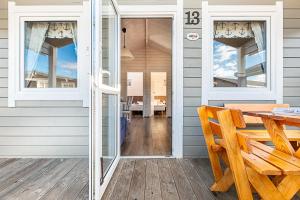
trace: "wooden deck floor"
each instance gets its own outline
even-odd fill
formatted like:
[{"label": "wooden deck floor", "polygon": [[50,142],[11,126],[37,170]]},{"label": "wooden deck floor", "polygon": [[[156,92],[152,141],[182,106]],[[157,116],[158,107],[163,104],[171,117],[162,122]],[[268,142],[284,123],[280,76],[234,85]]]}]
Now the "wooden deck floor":
[{"label": "wooden deck floor", "polygon": [[121,160],[109,185],[102,199],[107,200],[122,200],[126,199],[131,200],[156,199],[173,200],[220,200],[233,200],[237,199],[234,187],[232,187],[230,191],[226,193],[220,193],[215,196],[210,192],[209,188],[213,181],[212,173],[210,169],[210,165],[208,159],[146,159],[133,160],[128,159],[124,160]]},{"label": "wooden deck floor", "polygon": [[0,200],[35,200],[39,199],[48,200],[62,199],[71,200],[75,200],[88,199],[88,159],[0,159]]}]

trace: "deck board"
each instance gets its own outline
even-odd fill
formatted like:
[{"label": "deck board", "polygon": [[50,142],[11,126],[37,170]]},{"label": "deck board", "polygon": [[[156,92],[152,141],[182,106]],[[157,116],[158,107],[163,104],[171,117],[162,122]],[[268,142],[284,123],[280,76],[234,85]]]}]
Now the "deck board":
[{"label": "deck board", "polygon": [[102,198],[104,200],[134,200],[153,199],[174,200],[178,199],[217,200],[238,200],[233,186],[227,193],[219,193],[215,195],[209,190],[209,188],[213,182],[213,176],[210,167],[209,159],[180,159],[164,158],[162,159],[121,159],[120,163],[109,184]]},{"label": "deck board", "polygon": [[41,199],[88,199],[88,159],[0,159],[0,171],[1,175],[0,188],[0,199],[6,200],[19,199],[25,200],[30,199],[30,200]]}]

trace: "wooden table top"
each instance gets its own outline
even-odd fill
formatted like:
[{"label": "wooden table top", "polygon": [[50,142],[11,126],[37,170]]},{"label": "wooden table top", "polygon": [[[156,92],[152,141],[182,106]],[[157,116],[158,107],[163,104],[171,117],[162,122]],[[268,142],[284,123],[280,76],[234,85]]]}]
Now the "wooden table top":
[{"label": "wooden table top", "polygon": [[271,112],[243,112],[244,116],[245,115],[256,117],[266,118],[273,119],[277,121],[283,121],[288,124],[291,124],[296,126],[300,126],[300,116],[287,115],[281,114],[275,114]]}]

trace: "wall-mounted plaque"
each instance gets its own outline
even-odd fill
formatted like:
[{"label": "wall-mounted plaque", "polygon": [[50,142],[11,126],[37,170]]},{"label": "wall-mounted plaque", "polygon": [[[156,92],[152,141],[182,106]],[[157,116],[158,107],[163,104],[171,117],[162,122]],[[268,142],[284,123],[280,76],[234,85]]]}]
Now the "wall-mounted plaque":
[{"label": "wall-mounted plaque", "polygon": [[188,33],[186,37],[187,37],[187,39],[191,41],[195,41],[199,39],[200,37],[201,36],[197,33]]}]

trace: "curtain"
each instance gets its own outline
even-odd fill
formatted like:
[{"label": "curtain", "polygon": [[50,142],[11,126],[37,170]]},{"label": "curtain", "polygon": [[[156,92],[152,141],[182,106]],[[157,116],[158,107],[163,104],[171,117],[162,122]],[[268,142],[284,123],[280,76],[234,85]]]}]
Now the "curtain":
[{"label": "curtain", "polygon": [[260,24],[261,23],[255,22],[251,22],[251,28],[255,36],[255,41],[257,45],[259,51],[262,51],[266,48],[263,47],[265,46],[264,43],[263,30]]},{"label": "curtain", "polygon": [[217,21],[219,22],[214,22],[215,29],[214,38],[253,38],[254,36],[252,31],[251,28],[250,22],[246,22],[224,21]]},{"label": "curtain", "polygon": [[38,57],[44,42],[46,33],[48,29],[49,25],[49,23],[43,22],[33,22],[35,23],[27,24],[27,26],[26,31],[30,29],[29,33],[26,32],[25,41],[26,57],[26,66],[27,70],[31,70],[29,74],[29,72],[26,74],[25,72],[25,83],[27,88],[28,86],[37,66]]},{"label": "curtain", "polygon": [[77,23],[71,22],[73,23],[69,23],[71,24],[72,34],[72,38],[75,45],[75,51],[77,55]]}]

